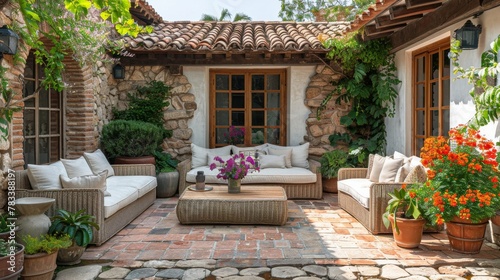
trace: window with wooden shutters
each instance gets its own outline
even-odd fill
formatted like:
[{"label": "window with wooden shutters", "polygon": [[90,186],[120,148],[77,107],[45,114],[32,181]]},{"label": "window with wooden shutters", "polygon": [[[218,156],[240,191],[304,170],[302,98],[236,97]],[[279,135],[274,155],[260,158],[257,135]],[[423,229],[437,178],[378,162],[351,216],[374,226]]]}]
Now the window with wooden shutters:
[{"label": "window with wooden shutters", "polygon": [[412,153],[419,155],[424,142],[425,138],[432,136],[448,136],[448,131],[450,128],[450,60],[448,56],[450,49],[450,40],[446,39],[423,49],[413,52],[413,124],[412,130],[413,134],[412,149]]},{"label": "window with wooden shutters", "polygon": [[267,143],[286,145],[286,115],[287,111],[286,104],[286,69],[252,69],[246,70],[238,69],[210,70],[210,147],[229,145],[229,130],[231,126],[237,129],[244,129],[244,135],[240,143],[234,143],[246,146],[252,146]]}]

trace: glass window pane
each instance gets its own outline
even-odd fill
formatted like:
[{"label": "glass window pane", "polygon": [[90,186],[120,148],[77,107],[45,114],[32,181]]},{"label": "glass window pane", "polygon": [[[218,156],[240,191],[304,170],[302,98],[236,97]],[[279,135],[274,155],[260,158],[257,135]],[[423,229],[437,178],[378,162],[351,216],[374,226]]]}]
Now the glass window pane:
[{"label": "glass window pane", "polygon": [[417,94],[416,107],[419,108],[424,108],[425,106],[425,85],[423,84],[418,84],[417,87]]},{"label": "glass window pane", "polygon": [[229,98],[227,93],[222,93],[218,92],[217,94],[216,92],[216,108],[229,108]]},{"label": "glass window pane", "polygon": [[23,128],[24,132],[24,136],[31,136],[35,135],[35,125],[34,127],[35,121],[35,111],[33,110],[25,109],[24,111]]},{"label": "glass window pane", "polygon": [[280,135],[279,130],[278,128],[268,128],[267,131],[267,142],[270,143],[275,144],[279,144],[279,139]]},{"label": "glass window pane", "polygon": [[61,158],[60,153],[60,149],[59,145],[60,145],[59,137],[51,137],[50,140],[50,162],[54,162],[59,160]]},{"label": "glass window pane", "polygon": [[232,99],[231,108],[244,108],[245,106],[245,95],[242,93],[233,93],[231,96]]},{"label": "glass window pane", "polygon": [[436,82],[431,84],[431,107],[438,107],[439,105],[439,90],[438,83]]},{"label": "glass window pane", "polygon": [[270,110],[268,111],[267,112],[267,126],[278,126],[280,123],[280,115],[278,110]]},{"label": "glass window pane", "polygon": [[431,110],[431,115],[430,113],[431,121],[431,135],[434,136],[439,136],[439,111],[437,110]]},{"label": "glass window pane", "polygon": [[51,90],[50,93],[50,108],[60,108],[60,93],[54,90]]},{"label": "glass window pane", "polygon": [[425,57],[422,57],[417,59],[417,81],[424,81],[425,79]]},{"label": "glass window pane", "polygon": [[423,147],[424,143],[424,139],[420,138],[417,138],[416,141],[416,151],[418,156],[420,156],[420,152],[422,147]]},{"label": "glass window pane", "polygon": [[435,79],[439,77],[439,53],[435,53],[431,55],[431,72],[432,78],[430,79]]},{"label": "glass window pane", "polygon": [[264,126],[265,124],[265,118],[264,116],[265,112],[263,111],[252,111],[252,126]]},{"label": "glass window pane", "polygon": [[50,114],[50,133],[53,134],[57,134],[61,133],[59,131],[60,126],[59,123],[60,118],[59,117],[59,111],[51,111]]},{"label": "glass window pane", "polygon": [[228,90],[229,88],[229,76],[227,75],[217,74],[216,77],[216,90]]},{"label": "glass window pane", "polygon": [[425,135],[425,111],[421,111],[423,110],[417,112],[417,121],[416,119],[417,125],[417,135]]},{"label": "glass window pane", "polygon": [[243,75],[232,75],[231,78],[231,89],[234,90],[244,90],[245,84],[245,76]]},{"label": "glass window pane", "polygon": [[267,75],[267,82],[266,89],[269,90],[280,90],[280,75],[276,75],[278,74],[274,75]]},{"label": "glass window pane", "polygon": [[229,111],[217,111],[216,114],[216,125],[229,125]]},{"label": "glass window pane", "polygon": [[27,167],[27,164],[36,164],[35,153],[36,152],[35,147],[35,139],[31,138],[25,138],[23,147],[24,151],[23,150],[24,154],[25,167]]},{"label": "glass window pane", "polygon": [[48,108],[49,106],[49,95],[48,90],[47,90],[43,88],[40,90],[39,97],[39,107],[42,108]]},{"label": "glass window pane", "polygon": [[38,79],[44,79],[45,77],[44,66],[42,65],[41,67],[38,63],[36,66],[36,67],[38,71]]},{"label": "glass window pane", "polygon": [[228,138],[227,139],[228,132],[228,128],[217,128],[216,131],[216,144],[227,144]]},{"label": "glass window pane", "polygon": [[265,104],[264,99],[264,94],[262,93],[252,93],[252,108],[264,108]]},{"label": "glass window pane", "polygon": [[[25,81],[23,91],[23,97],[26,97],[34,93],[35,87],[35,81]],[[34,107],[35,105],[35,98],[31,98],[25,101],[25,107]]]},{"label": "glass window pane", "polygon": [[245,124],[245,115],[243,111],[233,111],[231,114],[232,118],[232,122],[231,125],[238,126],[244,126]]},{"label": "glass window pane", "polygon": [[442,105],[445,106],[449,106],[450,104],[450,80],[444,80],[443,83],[443,96]]},{"label": "glass window pane", "polygon": [[443,135],[443,136],[447,137],[449,136],[448,133],[450,129],[450,110],[444,110],[442,111],[443,117],[442,123],[443,127],[442,129]]},{"label": "glass window pane", "polygon": [[252,83],[251,90],[264,90],[264,75],[252,75]]},{"label": "glass window pane", "polygon": [[41,135],[45,135],[49,134],[49,111],[45,110],[40,110],[39,113],[39,130],[38,134]]},{"label": "glass window pane", "polygon": [[35,63],[34,56],[30,54],[26,60],[26,63],[24,71],[24,77],[27,78],[34,78],[35,68]]},{"label": "glass window pane", "polygon": [[256,128],[252,129],[252,143],[250,144],[256,144],[254,145],[263,144],[265,143],[264,130],[263,128],[255,129]]},{"label": "glass window pane", "polygon": [[450,50],[448,49],[443,51],[443,63],[442,76],[445,77],[450,76],[450,60],[449,56]]},{"label": "glass window pane", "polygon": [[45,137],[40,137],[39,140],[38,160],[38,164],[41,164],[48,163],[50,158],[49,157],[49,138]]},{"label": "glass window pane", "polygon": [[280,96],[279,92],[277,93],[268,93],[267,96],[267,108],[280,108]]}]

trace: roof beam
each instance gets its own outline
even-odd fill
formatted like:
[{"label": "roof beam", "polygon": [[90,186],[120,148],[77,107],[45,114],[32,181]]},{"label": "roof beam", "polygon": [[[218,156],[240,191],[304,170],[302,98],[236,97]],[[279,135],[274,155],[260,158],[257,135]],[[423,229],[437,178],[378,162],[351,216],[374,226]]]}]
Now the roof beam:
[{"label": "roof beam", "polygon": [[405,26],[406,25],[404,22],[403,24],[392,26],[383,27],[377,28],[375,24],[365,26],[365,33],[367,37],[371,37],[371,36],[383,33],[383,34],[390,35],[386,33],[391,33]]},{"label": "roof beam", "polygon": [[421,18],[422,15],[418,14],[420,15],[415,15],[407,17],[391,20],[391,19],[389,15],[377,17],[375,21],[377,27],[385,27],[394,26],[402,24],[406,24],[411,21],[414,20]]},{"label": "roof beam", "polygon": [[406,0],[406,4],[407,8],[414,8],[424,6],[431,4],[440,4],[444,1],[440,0]]},{"label": "roof beam", "polygon": [[441,6],[441,3],[435,3],[433,4],[409,8],[405,5],[391,6],[390,11],[391,19],[398,19],[416,15],[426,14],[433,11]]}]

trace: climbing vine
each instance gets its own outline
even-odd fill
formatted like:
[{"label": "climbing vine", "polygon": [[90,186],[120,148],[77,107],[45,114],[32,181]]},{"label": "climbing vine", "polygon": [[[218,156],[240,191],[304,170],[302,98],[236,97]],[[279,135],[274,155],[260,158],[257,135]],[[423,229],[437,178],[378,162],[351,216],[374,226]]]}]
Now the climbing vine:
[{"label": "climbing vine", "polygon": [[325,97],[317,111],[317,118],[320,119],[322,112],[334,97],[335,103],[349,102],[353,105],[351,111],[340,119],[340,123],[347,129],[347,133],[337,133],[330,135],[329,139],[332,146],[336,145],[340,142],[347,144],[351,150],[359,150],[358,159],[363,162],[370,153],[383,153],[386,145],[386,135],[385,118],[394,116],[396,99],[398,94],[396,87],[400,82],[396,75],[396,69],[393,55],[389,53],[391,46],[386,40],[375,40],[364,42],[359,41],[357,36],[352,35],[344,38],[330,39],[324,42],[324,46],[331,49],[328,55],[342,70],[342,79],[336,83],[336,89]]}]

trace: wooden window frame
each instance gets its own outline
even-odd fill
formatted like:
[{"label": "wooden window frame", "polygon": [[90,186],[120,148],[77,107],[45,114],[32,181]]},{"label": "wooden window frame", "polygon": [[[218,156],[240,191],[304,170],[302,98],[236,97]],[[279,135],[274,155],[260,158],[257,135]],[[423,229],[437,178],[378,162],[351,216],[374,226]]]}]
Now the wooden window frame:
[{"label": "wooden window frame", "polygon": [[[449,80],[451,83],[451,61],[450,64],[450,72],[448,76],[443,76],[444,60],[442,54],[445,51],[450,49],[450,38],[446,38],[423,48],[412,52],[412,126],[411,131],[412,135],[411,144],[411,150],[412,154],[419,155],[421,151],[417,151],[417,139],[424,139],[431,136],[432,119],[431,115],[432,111],[438,111],[438,135],[444,135],[448,132],[443,130],[444,123],[443,118],[443,112],[446,110],[450,111],[450,104],[443,104],[443,88],[444,82]],[[432,68],[431,61],[431,56],[436,53],[439,53],[438,77],[433,79],[429,74]],[[417,59],[422,57],[425,57],[425,77],[423,81],[417,81],[418,69]],[[423,84],[425,88],[425,103],[423,108],[417,108],[418,86]],[[438,83],[438,105],[433,107],[431,105],[431,87],[433,83]],[[424,117],[425,121],[424,126],[424,135],[420,135],[417,130],[418,124],[418,120],[417,116],[419,111],[424,111]]]},{"label": "wooden window frame", "polygon": [[[209,73],[210,80],[209,95],[209,144],[210,148],[225,146],[225,144],[216,144],[216,129],[221,126],[216,126],[216,88],[215,90],[216,82],[215,76],[219,74],[236,75],[245,75],[245,86],[243,91],[245,98],[245,126],[245,131],[251,131],[252,128],[271,128],[276,127],[280,129],[279,141],[278,145],[286,145],[287,125],[286,126],[288,108],[287,110],[287,68],[271,69],[261,69],[258,68],[254,69],[211,69]],[[260,74],[264,75],[273,74],[280,74],[280,102],[281,106],[279,110],[280,118],[278,126],[251,126],[252,101],[251,76]],[[253,146],[252,142],[251,133],[245,133],[243,146]],[[262,90],[257,91],[267,93],[267,89]],[[262,111],[267,111],[267,108],[263,108]],[[230,88],[227,92],[233,92]],[[232,111],[230,107],[228,111]],[[267,142],[266,137],[264,142]]]}]

